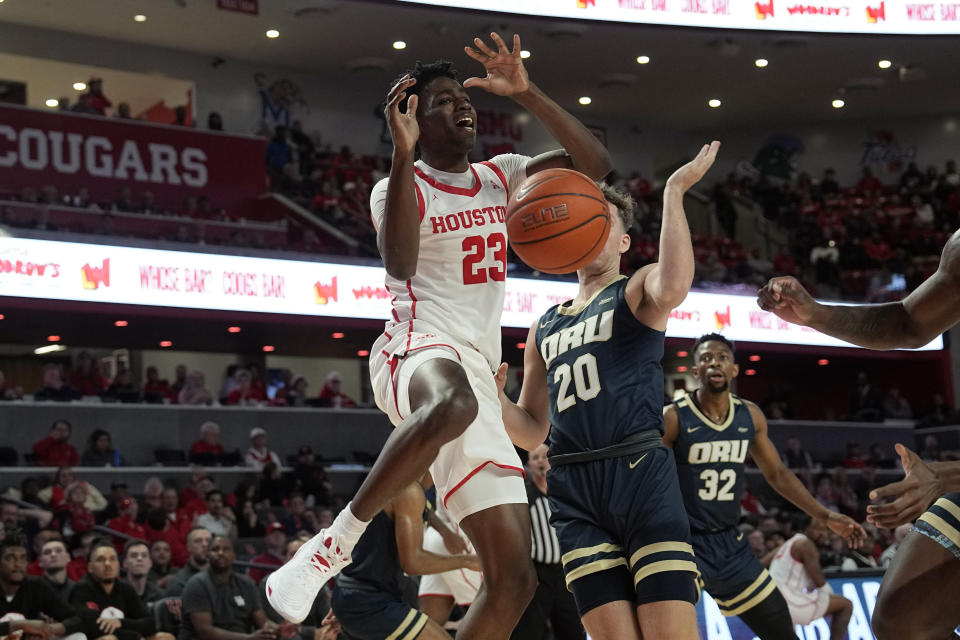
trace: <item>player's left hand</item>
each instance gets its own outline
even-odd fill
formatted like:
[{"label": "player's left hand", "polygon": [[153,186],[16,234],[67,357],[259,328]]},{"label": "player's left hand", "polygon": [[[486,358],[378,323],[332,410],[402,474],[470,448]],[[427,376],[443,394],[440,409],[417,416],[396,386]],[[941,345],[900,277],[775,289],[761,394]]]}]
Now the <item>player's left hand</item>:
[{"label": "player's left hand", "polygon": [[719,141],[714,141],[709,144],[704,144],[695,158],[675,171],[667,181],[667,186],[673,186],[685,192],[702,178],[714,163],[721,144]]},{"label": "player's left hand", "polygon": [[519,35],[513,36],[513,51],[508,50],[502,38],[495,32],[489,35],[497,47],[497,51],[491,50],[481,38],[474,38],[475,49],[469,46],[464,47],[466,54],[484,65],[487,74],[486,78],[470,77],[462,83],[464,88],[479,87],[498,96],[515,96],[528,90],[530,85],[528,75],[521,58],[521,47]]},{"label": "player's left hand", "polygon": [[832,532],[845,539],[848,545],[852,549],[856,549],[860,547],[867,536],[866,532],[861,525],[851,518],[845,515],[835,512],[831,512],[826,521],[826,525]]},{"label": "player's left hand", "polygon": [[508,369],[508,363],[501,363],[501,364],[497,371],[494,373],[495,383],[499,394],[503,394],[506,382]]},{"label": "player's left hand", "polygon": [[905,479],[872,490],[869,497],[872,501],[887,498],[896,498],[886,504],[867,505],[867,520],[881,527],[892,529],[900,525],[914,521],[943,493],[938,474],[914,452],[898,442],[894,447],[900,456],[905,473]]}]

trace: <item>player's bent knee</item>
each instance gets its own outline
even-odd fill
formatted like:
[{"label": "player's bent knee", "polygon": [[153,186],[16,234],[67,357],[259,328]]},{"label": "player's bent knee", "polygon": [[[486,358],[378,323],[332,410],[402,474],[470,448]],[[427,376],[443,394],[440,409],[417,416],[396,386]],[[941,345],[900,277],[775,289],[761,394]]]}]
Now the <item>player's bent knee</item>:
[{"label": "player's bent knee", "polygon": [[448,441],[460,436],[476,418],[478,411],[478,405],[476,397],[471,389],[467,386],[457,385],[442,393],[438,398],[431,412],[431,417],[437,420],[439,429],[446,437]]}]

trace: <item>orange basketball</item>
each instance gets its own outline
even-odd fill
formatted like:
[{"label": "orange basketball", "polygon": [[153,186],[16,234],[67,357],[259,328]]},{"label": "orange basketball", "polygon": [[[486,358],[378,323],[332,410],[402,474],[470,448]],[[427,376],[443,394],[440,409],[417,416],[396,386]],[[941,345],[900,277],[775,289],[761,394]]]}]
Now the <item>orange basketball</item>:
[{"label": "orange basketball", "polygon": [[608,205],[601,191],[591,179],[576,171],[568,169],[548,169],[528,177],[512,195],[506,211],[506,224],[510,245],[521,260],[535,270],[548,273],[560,274],[573,272],[585,266],[599,254],[609,233],[610,223]]}]

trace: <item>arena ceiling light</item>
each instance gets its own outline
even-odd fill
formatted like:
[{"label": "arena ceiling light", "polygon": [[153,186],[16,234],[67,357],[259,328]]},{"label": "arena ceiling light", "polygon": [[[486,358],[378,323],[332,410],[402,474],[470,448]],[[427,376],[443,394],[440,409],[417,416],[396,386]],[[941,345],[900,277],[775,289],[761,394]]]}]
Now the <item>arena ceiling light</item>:
[{"label": "arena ceiling light", "polygon": [[118,320],[113,323],[117,327],[127,327],[128,325],[128,321],[124,320]]},{"label": "arena ceiling light", "polygon": [[0,320],[4,320],[5,318],[6,317],[2,314],[0,314]]},{"label": "arena ceiling light", "polygon": [[583,96],[578,99],[579,104],[584,106],[589,105],[592,103],[592,99],[588,96]]},{"label": "arena ceiling light", "polygon": [[641,55],[636,58],[637,63],[642,65],[650,63],[651,60],[649,56],[645,55]]},{"label": "arena ceiling light", "polygon": [[756,67],[760,68],[764,68],[768,66],[769,62],[767,59],[763,58],[757,58],[754,63]]},{"label": "arena ceiling light", "polygon": [[720,107],[722,103],[719,99],[714,98],[709,100],[708,101],[708,106],[712,108],[716,108]]},{"label": "arena ceiling light", "polygon": [[399,40],[392,42],[392,47],[396,50],[401,50],[405,49],[407,45],[405,41]]},{"label": "arena ceiling light", "polygon": [[817,364],[820,366],[828,366],[829,364],[829,360],[825,358],[817,360]]},{"label": "arena ceiling light", "polygon": [[147,19],[146,15],[141,14],[136,14],[133,18],[135,22],[140,23],[144,23]]},{"label": "arena ceiling light", "polygon": [[343,332],[335,332],[330,335],[334,339],[343,339],[345,335]]},{"label": "arena ceiling light", "polygon": [[682,350],[677,352],[677,356],[682,358],[688,356],[688,352],[684,350]]},{"label": "arena ceiling light", "polygon": [[275,39],[279,37],[280,36],[280,32],[278,30],[274,29],[270,29],[265,32],[266,37],[271,39]]},{"label": "arena ceiling light", "polygon": [[528,59],[530,58],[532,54],[529,50],[521,50],[521,51],[520,55],[522,59]]},{"label": "arena ceiling light", "polygon": [[524,350],[526,347],[526,342],[519,342],[517,343],[516,344],[516,348],[520,350]]},{"label": "arena ceiling light", "polygon": [[234,334],[237,334],[241,332],[241,328],[238,326],[231,326],[227,328],[228,333]]},{"label": "arena ceiling light", "polygon": [[77,92],[86,90],[87,86],[86,83],[82,82],[75,82],[72,86],[74,90],[79,91]]},{"label": "arena ceiling light", "polygon": [[265,345],[262,347],[262,351],[267,353],[274,352],[276,348],[272,345]]},{"label": "arena ceiling light", "polygon": [[842,99],[835,99],[831,101],[831,106],[836,109],[840,109],[844,107],[846,102]]},{"label": "arena ceiling light", "polygon": [[749,356],[749,361],[752,362],[757,362],[761,360],[761,356],[756,354],[754,354]]},{"label": "arena ceiling light", "polygon": [[357,356],[361,357],[365,357],[369,356],[369,351],[364,349],[362,350],[358,350],[357,352]]},{"label": "arena ceiling light", "polygon": [[57,335],[53,334],[55,335],[48,335],[47,337],[47,341],[50,342],[54,343],[55,342],[59,342],[61,338],[61,336]]},{"label": "arena ceiling light", "polygon": [[892,61],[886,59],[882,59],[878,61],[878,67],[881,69],[889,69],[892,65]]},{"label": "arena ceiling light", "polygon": [[58,106],[59,105],[59,101],[57,99],[53,98],[49,98],[45,100],[45,105],[50,108],[54,108]]},{"label": "arena ceiling light", "polygon": [[168,348],[172,347],[173,343],[169,340],[162,340],[164,341],[160,341],[159,346],[162,348]]},{"label": "arena ceiling light", "polygon": [[50,353],[60,352],[65,350],[68,348],[66,346],[59,344],[53,344],[41,347],[35,348],[33,351],[35,355],[42,355]]},{"label": "arena ceiling light", "polygon": [[754,369],[747,369],[745,373],[748,376],[752,376],[756,375],[757,371]]}]

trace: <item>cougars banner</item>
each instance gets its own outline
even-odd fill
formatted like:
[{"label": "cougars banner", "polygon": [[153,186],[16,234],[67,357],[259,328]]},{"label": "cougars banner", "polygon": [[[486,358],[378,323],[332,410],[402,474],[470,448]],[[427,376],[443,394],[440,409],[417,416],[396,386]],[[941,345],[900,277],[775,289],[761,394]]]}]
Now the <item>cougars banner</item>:
[{"label": "cougars banner", "polygon": [[53,111],[44,111],[12,106],[0,106],[0,190],[18,191],[25,186],[56,185],[62,193],[74,193],[81,187],[87,187],[95,200],[115,200],[121,187],[130,187],[136,201],[144,191],[152,191],[158,203],[171,208],[178,207],[186,196],[207,196],[215,207],[224,207],[233,212],[243,211],[265,188],[264,139],[217,134],[180,127],[164,126]]},{"label": "cougars banner", "polygon": [[397,0],[403,2],[576,19],[702,27],[823,32],[892,34],[960,34],[960,1],[917,2],[904,0],[603,0]]},{"label": "cougars banner", "polygon": [[[380,267],[170,251],[1,237],[0,242],[0,296],[220,310],[375,319],[389,318],[391,296],[384,285],[384,270]],[[672,313],[667,330],[668,337],[694,337],[717,330],[734,340],[822,346],[853,346],[814,331],[790,324],[758,308],[753,297],[694,292]],[[572,298],[577,292],[576,283],[508,277],[502,320],[505,327],[528,328],[548,307]],[[943,349],[943,338],[937,338],[923,349]]]}]

